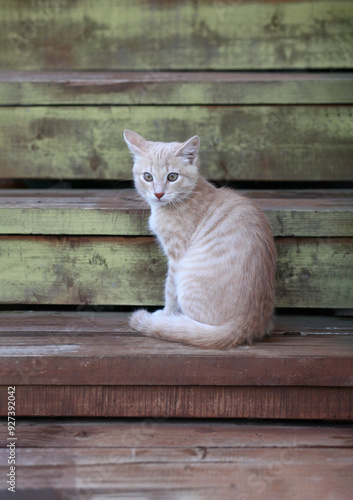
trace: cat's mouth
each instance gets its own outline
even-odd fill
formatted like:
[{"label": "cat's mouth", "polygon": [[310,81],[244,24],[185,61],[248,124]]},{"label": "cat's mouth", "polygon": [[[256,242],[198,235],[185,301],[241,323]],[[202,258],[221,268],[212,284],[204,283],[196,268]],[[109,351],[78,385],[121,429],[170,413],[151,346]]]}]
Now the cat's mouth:
[{"label": "cat's mouth", "polygon": [[160,199],[154,198],[151,199],[152,202],[158,205],[165,205],[170,203],[170,200],[166,198],[164,198],[164,197]]}]

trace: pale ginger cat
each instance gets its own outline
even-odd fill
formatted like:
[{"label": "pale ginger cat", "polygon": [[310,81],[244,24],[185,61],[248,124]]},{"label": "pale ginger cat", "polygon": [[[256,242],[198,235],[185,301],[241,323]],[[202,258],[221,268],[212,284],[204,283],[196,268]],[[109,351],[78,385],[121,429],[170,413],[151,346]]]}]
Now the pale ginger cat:
[{"label": "pale ginger cat", "polygon": [[134,157],[133,175],[137,192],[149,203],[151,210],[149,222],[150,229],[155,233],[168,259],[168,272],[165,288],[165,308],[152,313],[142,309],[133,313],[130,320],[132,328],[146,335],[206,348],[227,348],[261,339],[271,331],[274,302],[275,260],[275,247],[271,229],[264,213],[248,199],[227,188],[216,188],[199,175],[198,162],[199,139],[196,135],[184,143],[167,143],[147,141],[137,133],[125,129],[124,138]]}]

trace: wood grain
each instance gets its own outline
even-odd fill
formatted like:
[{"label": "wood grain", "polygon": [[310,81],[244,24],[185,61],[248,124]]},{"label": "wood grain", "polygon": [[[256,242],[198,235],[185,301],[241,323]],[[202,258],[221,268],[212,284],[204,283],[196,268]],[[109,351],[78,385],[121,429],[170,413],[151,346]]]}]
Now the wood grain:
[{"label": "wood grain", "polygon": [[28,106],[33,105],[221,105],[231,105],[326,104],[348,104],[352,102],[353,86],[353,76],[349,73],[316,73],[212,72],[139,72],[132,73],[120,72],[56,72],[2,71],[0,75],[0,101],[2,105]]},{"label": "wood grain", "polygon": [[163,303],[163,285],[166,263],[157,248],[153,238],[116,237],[31,237],[1,236],[0,241],[0,268],[1,280],[0,303],[75,304],[90,305],[109,304],[132,305],[136,302],[152,305]]},{"label": "wood grain", "polygon": [[[4,236],[0,237],[0,271],[1,275],[0,302],[6,304],[39,304],[124,305],[163,305],[163,290],[166,268],[166,263],[152,237],[107,237],[41,236]],[[321,307],[352,308],[353,301],[352,276],[353,263],[352,240],[348,238],[278,238],[277,243],[277,258],[276,305],[280,307]]]},{"label": "wood grain", "polygon": [[[90,312],[64,313],[10,313],[2,312],[0,316],[2,326],[0,354],[0,385],[44,384],[77,385],[186,385],[219,386],[223,385],[258,386],[353,386],[353,380],[351,371],[353,350],[352,319],[320,318],[302,317],[299,323],[287,316],[276,318],[275,334],[265,341],[254,345],[235,348],[225,351],[201,349],[144,337],[137,334],[132,334],[127,322],[127,314]],[[309,334],[319,323],[326,329],[337,334]],[[297,332],[303,330],[299,325],[305,321],[307,332],[304,337]]]},{"label": "wood grain", "polygon": [[[17,448],[35,450],[50,450],[71,449],[73,453],[80,449],[94,449],[98,452],[110,448],[118,449],[122,453],[135,448],[150,449],[152,454],[153,450],[187,448],[194,449],[200,446],[208,447],[209,451],[227,447],[234,450],[284,448],[322,448],[341,449],[353,447],[353,429],[346,424],[319,425],[309,422],[303,424],[283,422],[269,423],[261,421],[252,422],[238,421],[203,420],[143,419],[132,420],[119,418],[106,420],[98,419],[83,420],[69,419],[62,420],[24,419],[19,420],[16,430],[17,440]],[[0,442],[3,447],[7,439],[7,422],[0,421]]]},{"label": "wood grain", "polygon": [[[115,490],[115,496],[122,490],[138,493],[139,490],[147,490],[163,489],[166,498],[170,498],[168,493],[171,488],[176,494],[180,488],[198,492],[198,488],[211,488],[210,492],[218,487],[239,493],[242,489],[274,493],[270,498],[285,498],[279,495],[288,494],[288,489],[306,495],[320,494],[323,498],[327,498],[327,491],[341,494],[340,498],[348,500],[351,482],[350,468],[353,462],[352,450],[325,449],[251,450],[242,450],[241,454],[236,450],[218,449],[214,450],[202,449],[153,449],[145,450],[138,447],[135,460],[129,449],[120,456],[120,450],[108,448],[94,454],[92,450],[77,450],[72,456],[69,449],[55,450],[54,455],[47,449],[44,455],[33,449],[32,467],[29,463],[30,450],[19,450],[19,465],[23,471],[18,480],[18,488],[34,488],[39,484],[55,489],[62,487],[77,488],[83,492],[105,491],[107,487]],[[286,478],[287,474],[302,478],[300,487],[293,485],[293,479]],[[266,479],[259,480],[267,470]],[[315,484],[311,481],[314,474]],[[252,484],[257,481],[257,488]]]},{"label": "wood grain", "polygon": [[[298,239],[282,238],[277,241],[277,262],[276,275],[277,279],[276,290],[277,303],[289,307],[344,307],[353,308],[353,296],[351,295],[353,279],[353,251],[352,242],[347,238],[335,239],[328,238],[315,240],[308,238]],[[348,304],[345,306],[337,305],[344,303]]]},{"label": "wood grain", "polygon": [[[127,325],[128,313],[122,313],[102,311],[98,306],[77,306],[76,311],[5,311],[0,311],[0,332],[4,334],[43,333],[47,334],[68,333],[85,334],[98,332],[102,333],[117,334],[128,332]],[[315,342],[315,339],[325,339],[328,334],[333,343],[335,334],[339,335],[340,342],[344,341],[346,334],[348,340],[353,333],[353,324],[352,317],[343,317],[328,315],[301,315],[295,312],[291,315],[285,314],[274,315],[274,332],[270,339],[276,336],[276,342],[286,339],[292,343],[302,342],[303,337],[307,337],[306,342]],[[163,348],[169,345],[175,348],[177,344],[169,344],[163,343]]]},{"label": "wood grain", "polygon": [[[353,420],[353,387],[300,387],[198,386],[78,386],[17,385],[16,390],[16,417],[24,416],[69,417],[133,417],[194,418],[246,418],[348,420]],[[0,416],[7,416],[7,394],[8,386],[0,386]]]},{"label": "wood grain", "polygon": [[[265,495],[274,500],[282,500],[290,492],[292,499],[313,498],[350,500],[352,456],[352,450],[322,449],[297,449],[247,450],[241,453],[237,450],[217,449],[219,460],[214,459],[215,451],[202,448],[188,449],[145,450],[140,448],[136,449],[136,460],[122,462],[119,455],[120,450],[108,448],[104,454],[99,453],[95,454],[94,450],[79,450],[73,455],[69,449],[56,453],[57,461],[53,460],[50,450],[46,450],[42,455],[35,450],[18,451],[21,474],[18,480],[18,491],[24,494],[26,499],[33,500],[37,498],[52,500],[62,497],[71,498],[82,496],[88,500],[100,498],[130,498],[139,499],[144,498],[180,500],[207,500],[211,498],[217,500],[230,500],[234,498],[248,498],[259,500]],[[34,465],[30,466],[27,458],[31,451]],[[153,461],[159,450],[159,460]],[[203,459],[205,452],[210,458]],[[38,490],[38,484],[43,485]],[[5,472],[5,467],[0,471]]]},{"label": "wood grain", "polygon": [[[148,229],[149,210],[133,190],[0,190],[0,234],[102,235],[141,236],[151,235]],[[353,236],[353,190],[326,190],[314,191],[304,190],[282,191],[245,191],[237,190],[253,199],[268,217],[274,236],[330,237]]]},{"label": "wood grain", "polygon": [[353,180],[353,133],[352,106],[142,106],[84,106],[36,106],[32,107],[0,107],[0,148],[2,152],[0,164],[0,177],[7,178],[92,179],[131,179],[132,158],[123,139],[123,128],[129,128],[137,131],[149,139],[167,141],[183,141],[197,133],[201,139],[200,157],[202,174],[211,179],[226,180],[293,181],[344,181]]},{"label": "wood grain", "polygon": [[[338,498],[345,500],[350,498],[353,432],[350,426],[340,423],[321,424],[306,422],[302,424],[235,421],[172,419],[160,418],[120,419],[46,419],[18,420],[16,428],[16,457],[19,473],[17,479],[17,494],[20,498],[53,500],[61,497],[71,499],[80,496],[90,500],[102,497],[111,499],[116,498],[190,499],[205,500],[213,499],[220,500],[237,498],[262,499],[266,496],[272,499],[281,500],[293,491],[292,499],[299,500],[306,498]],[[0,425],[0,463],[1,473],[6,474],[7,450],[7,423],[3,421]],[[3,482],[0,486],[1,498],[6,498]]]},{"label": "wood grain", "polygon": [[5,0],[2,5],[2,12],[0,28],[0,66],[8,69],[31,70],[53,69],[98,70],[183,70],[326,69],[352,68],[352,26],[353,10],[351,2],[342,0],[331,1],[255,1],[249,2],[208,0],[202,3],[176,0],[160,1],[146,0],[122,1],[117,4],[114,0],[102,0],[99,5],[91,0],[68,2],[61,0],[40,6],[35,1]]}]

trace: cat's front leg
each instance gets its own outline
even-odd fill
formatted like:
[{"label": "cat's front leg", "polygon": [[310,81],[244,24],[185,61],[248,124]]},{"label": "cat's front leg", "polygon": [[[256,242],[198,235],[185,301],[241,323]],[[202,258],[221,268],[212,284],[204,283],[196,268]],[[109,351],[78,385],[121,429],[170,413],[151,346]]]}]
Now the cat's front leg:
[{"label": "cat's front leg", "polygon": [[172,314],[178,312],[178,305],[177,292],[175,282],[175,268],[174,264],[169,263],[167,276],[165,286],[165,304],[163,312],[167,314]]},{"label": "cat's front leg", "polygon": [[173,264],[169,262],[168,268],[168,272],[165,285],[165,307],[150,314],[147,310],[142,309],[135,311],[131,316],[129,322],[130,326],[135,330],[147,334],[149,330],[151,322],[151,317],[162,317],[165,315],[170,315],[178,312],[178,305],[177,294],[174,276],[175,276],[175,268]]}]

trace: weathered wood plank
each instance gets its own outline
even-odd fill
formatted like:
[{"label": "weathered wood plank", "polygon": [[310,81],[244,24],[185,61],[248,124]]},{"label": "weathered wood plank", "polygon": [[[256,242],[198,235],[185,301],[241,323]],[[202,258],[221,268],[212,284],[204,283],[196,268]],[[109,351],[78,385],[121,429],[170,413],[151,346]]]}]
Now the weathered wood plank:
[{"label": "weathered wood plank", "polygon": [[197,133],[201,139],[200,155],[202,172],[208,178],[227,180],[310,180],[353,180],[353,126],[351,106],[173,106],[71,107],[6,107],[0,108],[0,178],[47,178],[127,179],[131,179],[131,158],[122,137],[123,128],[135,129],[150,140],[183,140]]},{"label": "weathered wood plank", "polygon": [[[353,386],[352,368],[353,348],[353,335],[306,336],[283,342],[283,335],[275,335],[266,341],[252,346],[244,346],[225,351],[196,349],[192,347],[144,337],[131,333],[126,321],[119,319],[120,331],[114,334],[101,332],[97,327],[94,333],[78,332],[73,329],[57,334],[50,331],[38,333],[33,332],[16,334],[10,330],[1,334],[0,361],[0,385],[40,385],[44,383],[55,385],[203,385],[218,386],[222,385],[259,386]],[[87,324],[87,330],[92,330],[94,326]],[[7,319],[2,314],[1,320]],[[26,326],[26,316],[23,320]]]},{"label": "weathered wood plank", "polygon": [[[76,304],[114,304],[127,305],[141,302],[150,305],[162,303],[162,283],[165,270],[165,262],[161,258],[152,238],[80,237],[22,237],[1,236],[0,241],[0,265],[1,283],[0,302],[7,303]],[[151,285],[159,282],[159,286]]]},{"label": "weathered wood plank", "polygon": [[[182,446],[174,447],[157,447],[145,448],[138,445],[135,455],[130,448],[115,446],[99,447],[94,455],[91,448],[78,448],[74,449],[65,447],[41,450],[30,448],[19,448],[17,458],[18,467],[28,467],[41,469],[37,474],[43,473],[44,466],[52,468],[66,466],[85,466],[89,468],[95,465],[99,467],[116,465],[151,464],[189,464],[214,464],[216,467],[223,463],[238,465],[240,461],[256,463],[256,451],[260,452],[258,458],[260,462],[269,461],[273,456],[274,450],[261,448],[255,449],[242,448],[240,453],[238,448],[231,447],[223,448],[219,446],[203,449]],[[299,462],[309,459],[324,460],[330,457],[333,463],[339,458],[342,463],[353,465],[353,449],[329,449],[325,448],[317,449],[297,449],[293,446],[288,448],[291,454],[296,454]],[[3,470],[6,470],[2,464],[7,463],[8,449],[0,449],[0,462]]]},{"label": "weathered wood plank", "polygon": [[[238,423],[227,421],[174,420],[145,418],[137,420],[82,420],[18,421],[16,427],[16,464],[19,468],[16,487],[17,494],[31,500],[38,498],[53,500],[59,496],[73,498],[79,494],[86,499],[109,498],[122,498],[191,499],[206,500],[210,498],[222,500],[246,494],[245,498],[264,498],[265,492],[271,498],[282,500],[289,491],[295,491],[291,498],[306,498],[313,487],[313,499],[322,490],[322,498],[349,498],[351,481],[352,453],[352,428],[341,424],[302,425],[255,423]],[[0,441],[4,449],[0,451],[0,464],[7,464],[7,422],[0,424]],[[206,489],[201,477],[209,471]],[[173,482],[177,470],[179,483]],[[7,474],[6,467],[2,466],[2,474]],[[126,486],[127,475],[132,481]],[[311,481],[314,475],[315,479],[314,488]],[[153,480],[159,483],[154,487]],[[7,498],[1,490],[2,497]]]},{"label": "weathered wood plank", "polygon": [[277,241],[277,269],[276,274],[277,278],[276,293],[278,304],[284,304],[288,307],[343,307],[335,305],[345,302],[348,308],[352,308],[353,302],[352,288],[353,280],[353,252],[352,241],[345,239],[323,239],[319,240],[307,239],[297,239],[283,238]]},{"label": "weathered wood plank", "polygon": [[[149,209],[133,190],[60,190],[54,191],[36,190],[0,190],[0,234],[103,235],[149,235],[148,222]],[[353,190],[287,191],[237,191],[253,198],[266,213],[275,236],[328,237],[353,236]]]},{"label": "weathered wood plank", "polygon": [[[98,306],[79,306],[75,312],[63,311],[0,311],[0,332],[8,334],[23,333],[27,334],[48,333],[74,333],[76,334],[101,332],[99,333],[119,334],[127,331],[126,326],[128,313],[104,312]],[[312,344],[317,337],[324,338],[329,334],[330,342],[334,341],[335,335],[339,335],[339,342],[343,342],[345,334],[349,339],[353,332],[353,320],[349,317],[300,315],[296,314],[290,315],[279,314],[275,316],[274,333],[270,339],[275,335],[277,344],[280,338],[290,338],[292,343],[298,338],[302,343],[302,336],[307,336],[306,342]],[[163,343],[163,350],[168,345]],[[172,344],[174,350],[177,344]]]},{"label": "weathered wood plank", "polygon": [[[194,449],[200,446],[215,450],[227,448],[235,450],[254,449],[258,450],[276,448],[282,449],[323,448],[338,449],[353,448],[353,429],[346,424],[326,425],[317,425],[309,422],[304,425],[294,425],[285,421],[274,424],[262,422],[226,421],[215,420],[211,421],[158,419],[140,419],[132,421],[128,419],[108,420],[56,420],[42,421],[44,420],[20,419],[16,427],[17,448],[32,450],[40,449],[43,454],[47,450],[71,449],[73,453],[80,449],[94,449],[98,452],[102,448],[106,451],[108,447],[122,451],[137,448],[150,449],[153,455],[152,448],[173,450],[182,447]],[[0,442],[2,446],[7,440],[8,435],[7,422],[3,421],[0,424]]]},{"label": "weathered wood plank", "polygon": [[[232,498],[235,492],[239,495],[242,490],[258,493],[247,498],[259,498],[259,492],[271,494],[269,498],[280,499],[290,491],[295,491],[294,499],[305,498],[307,494],[312,498],[337,498],[348,499],[351,485],[350,468],[353,462],[353,454],[351,449],[302,449],[298,448],[241,450],[223,448],[209,449],[204,447],[187,449],[167,447],[160,449],[149,449],[137,448],[135,459],[130,450],[122,450],[110,447],[95,454],[93,449],[77,449],[73,455],[70,449],[48,450],[42,455],[36,450],[18,450],[18,462],[21,472],[18,479],[18,489],[35,488],[39,484],[56,490],[75,488],[86,498],[95,491],[99,494],[102,490],[106,492],[106,485],[116,493],[108,498],[120,498],[121,489],[133,493],[122,498],[137,498],[147,490],[151,499],[154,489],[164,490],[164,498],[172,498],[169,493],[174,490],[174,494],[189,488],[189,497],[198,499],[199,488],[203,490],[208,487],[213,499],[213,489],[221,487],[223,495],[225,488],[229,487],[229,495],[215,498]],[[29,452],[33,452],[32,463],[29,462]],[[300,479],[300,487],[293,479]],[[3,465],[0,470],[5,473],[6,469]],[[336,496],[327,496],[328,492]],[[315,475],[314,485],[312,479]]]},{"label": "weathered wood plank", "polygon": [[[0,236],[0,272],[1,276],[0,303],[52,304],[125,305],[161,305],[163,301],[163,287],[166,269],[165,258],[160,254],[152,237],[88,237]],[[353,300],[352,276],[353,262],[352,240],[348,238],[278,238],[277,243],[277,279],[276,290],[278,307],[309,307],[352,308]]]},{"label": "weathered wood plank", "polygon": [[[222,485],[202,487],[191,487],[187,488],[179,487],[175,489],[169,487],[166,489],[163,488],[163,477],[161,477],[158,488],[137,488],[136,491],[119,487],[117,493],[116,480],[114,476],[113,488],[104,488],[104,493],[101,485],[96,488],[91,486],[86,489],[82,486],[78,490],[74,488],[68,489],[64,487],[60,488],[43,488],[33,487],[33,489],[25,488],[19,492],[27,500],[36,500],[40,498],[44,500],[57,500],[58,496],[65,498],[74,498],[83,492],[86,500],[115,500],[118,494],[123,499],[136,500],[152,498],[156,500],[190,500],[190,498],[197,500],[209,500],[210,496],[215,500],[219,500],[232,499],[235,490],[240,497],[246,495],[245,498],[251,498],[255,500],[262,500],[258,492],[267,490],[266,481],[263,481],[263,488],[252,486],[253,482],[258,483],[263,472],[263,468],[257,468],[249,472],[249,479],[250,483],[247,482],[247,474],[244,474],[240,485],[235,486],[233,483],[228,487]],[[272,487],[269,489],[272,500],[281,500],[290,484],[291,489],[297,491],[301,497],[292,496],[293,500],[300,500],[305,496],[305,492],[310,491],[305,484],[309,480],[306,476],[304,484],[300,482],[300,486],[296,489],[293,482],[292,487],[292,477],[296,480],[300,481],[301,474],[305,474],[304,470],[300,472],[288,471],[291,476],[291,478],[286,477],[285,487],[276,488],[272,493]],[[328,486],[324,485],[324,493],[333,495],[337,490],[341,500],[351,500],[349,495],[345,496],[344,487],[338,485],[337,489],[331,484]],[[170,475],[177,473],[171,466],[170,470],[165,470],[164,473]],[[5,492],[3,498],[5,500],[11,500],[11,493]],[[124,471],[114,471],[114,474],[122,474]],[[269,464],[271,469],[277,465]],[[135,480],[131,478],[131,485]],[[193,476],[193,471],[188,470]],[[243,482],[246,484],[243,488]]]},{"label": "weathered wood plank", "polygon": [[[17,385],[16,390],[16,416],[23,416],[110,417],[197,418],[259,418],[345,420],[353,420],[353,387],[290,387],[204,386],[80,386]],[[0,386],[0,416],[7,416],[7,396],[8,386]]]},{"label": "weathered wood plank", "polygon": [[349,73],[298,73],[190,72],[140,72],[134,73],[110,72],[14,72],[2,71],[0,75],[0,105],[181,105],[222,105],[311,104],[352,104],[353,88],[353,76]]},{"label": "weathered wood plank", "polygon": [[208,0],[201,3],[197,2],[170,0],[164,2],[128,0],[117,3],[113,0],[103,0],[98,4],[90,0],[70,2],[59,0],[38,5],[36,1],[5,0],[2,5],[2,12],[0,28],[0,66],[9,69],[31,70],[54,69],[90,70],[94,69],[143,70],[181,70],[284,69],[332,69],[352,67],[352,31],[353,7],[350,1],[338,0],[334,2],[322,0],[310,1],[257,1],[247,2],[232,0],[228,2]]},{"label": "weathered wood plank", "polygon": [[[240,453],[236,450],[210,450],[200,446],[200,448],[183,450],[170,448],[157,450],[136,448],[136,461],[122,462],[118,449],[106,448],[106,455],[99,453],[95,455],[94,450],[79,450],[72,456],[69,450],[60,449],[56,463],[48,449],[41,457],[37,450],[33,450],[33,466],[26,459],[30,451],[18,450],[20,472],[16,493],[29,500],[40,498],[44,500],[54,500],[58,498],[74,498],[80,496],[88,500],[101,499],[140,499],[144,498],[179,500],[207,500],[211,498],[217,500],[240,498],[259,500],[266,497],[275,500],[281,500],[290,494],[291,499],[313,498],[351,500],[351,470],[353,459],[351,450],[313,449],[298,449],[244,450]],[[217,452],[224,457],[216,461],[212,456]],[[153,458],[159,452],[160,459],[153,462]],[[5,475],[7,469],[3,466],[0,471]],[[6,500],[11,496],[4,496]],[[166,455],[164,462],[162,456]]]}]

